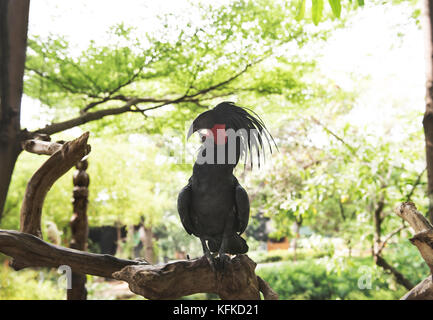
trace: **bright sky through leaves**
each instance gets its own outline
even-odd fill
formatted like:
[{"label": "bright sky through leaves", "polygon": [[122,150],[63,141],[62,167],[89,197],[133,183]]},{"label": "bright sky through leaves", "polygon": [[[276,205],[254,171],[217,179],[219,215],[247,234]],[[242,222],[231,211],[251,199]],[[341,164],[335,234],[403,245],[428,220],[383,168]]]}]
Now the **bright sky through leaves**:
[{"label": "bright sky through leaves", "polygon": [[[383,134],[383,130],[393,125],[392,112],[396,107],[414,111],[422,115],[424,96],[424,65],[422,41],[422,31],[409,21],[411,8],[403,6],[382,5],[374,7],[366,6],[358,10],[355,16],[350,18],[350,27],[335,31],[332,37],[323,48],[323,58],[318,61],[321,68],[340,88],[352,90],[361,84],[356,79],[360,76],[369,78],[368,86],[364,87],[356,108],[348,114],[349,120],[367,126],[374,136]],[[46,37],[52,34],[65,36],[78,52],[85,50],[91,40],[101,44],[111,40],[107,38],[107,30],[113,25],[124,22],[137,28],[137,34],[159,29],[157,15],[170,12],[190,17],[196,13],[188,1],[123,1],[121,5],[118,1],[104,0],[63,2],[44,0],[31,2],[29,36],[38,35]],[[23,103],[23,127],[37,128],[49,121],[49,117],[39,117],[39,104],[24,96]],[[393,130],[393,134],[398,135],[398,130]]]}]

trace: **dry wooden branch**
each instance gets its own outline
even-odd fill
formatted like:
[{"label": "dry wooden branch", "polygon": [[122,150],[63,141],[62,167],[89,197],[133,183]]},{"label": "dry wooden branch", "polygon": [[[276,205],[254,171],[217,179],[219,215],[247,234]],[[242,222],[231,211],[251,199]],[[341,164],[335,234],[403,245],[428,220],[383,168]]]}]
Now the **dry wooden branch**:
[{"label": "dry wooden branch", "polygon": [[52,142],[44,141],[36,139],[31,139],[33,140],[26,140],[21,143],[23,149],[31,153],[33,153],[41,155],[51,155],[53,154],[62,148],[62,144],[56,142]]},{"label": "dry wooden branch", "polygon": [[265,300],[278,300],[278,294],[270,287],[268,283],[264,281],[261,277],[257,276],[259,287],[260,293],[261,291],[263,295]]},{"label": "dry wooden branch", "polygon": [[14,259],[11,265],[16,271],[28,267],[50,267],[57,268],[62,265],[66,265],[71,267],[72,271],[85,274],[89,274],[98,276],[112,278],[112,273],[120,270],[127,265],[147,263],[131,260],[119,259],[110,255],[100,254],[95,254],[67,248],[50,244],[33,235],[16,231],[0,229],[0,251]]},{"label": "dry wooden branch", "polygon": [[74,272],[118,279],[128,282],[131,291],[150,299],[172,299],[196,293],[216,293],[223,299],[260,299],[260,292],[262,292],[265,299],[278,299],[278,296],[265,281],[255,275],[256,264],[246,255],[239,255],[233,258],[228,264],[224,276],[212,271],[206,257],[190,260],[182,260],[161,265],[150,265],[146,262],[140,261],[120,259],[109,255],[95,254],[50,244],[32,235],[16,231],[0,230],[0,252],[14,258],[13,267],[18,270],[28,267],[52,267],[57,268],[62,265],[68,265]]},{"label": "dry wooden branch", "polygon": [[401,300],[433,300],[433,283],[432,278],[433,277],[429,276],[412,289],[401,298]]},{"label": "dry wooden branch", "polygon": [[214,273],[205,257],[192,260],[182,260],[158,266],[149,265],[145,266],[130,265],[120,271],[113,274],[114,278],[128,282],[131,291],[150,299],[173,299],[201,292],[212,293],[218,294],[222,299],[239,300],[255,300],[260,299],[260,294],[261,288],[265,299],[278,299],[278,295],[273,291],[267,283],[255,275],[255,271],[256,263],[250,259],[247,255],[237,255],[227,263],[224,273]]},{"label": "dry wooden branch", "polygon": [[[412,202],[404,202],[395,209],[396,214],[409,223],[415,233],[413,237],[410,241],[417,247],[433,274],[433,227],[427,219],[420,213]],[[402,299],[415,299],[420,300],[429,299],[433,299],[433,292],[432,275],[431,275],[416,286],[405,295]]]},{"label": "dry wooden branch", "polygon": [[430,230],[433,230],[433,226],[430,223],[417,209],[414,203],[410,202],[405,202],[398,206],[395,210],[396,214],[409,223],[415,233],[419,233]]},{"label": "dry wooden branch", "polygon": [[414,237],[410,241],[417,247],[421,254],[423,258],[429,267],[433,274],[433,227],[427,219],[417,210],[415,205],[411,202],[404,202],[396,209],[396,213],[402,218],[407,221],[415,232]]},{"label": "dry wooden branch", "polygon": [[20,225],[21,231],[41,237],[42,237],[41,226],[41,215],[43,202],[48,191],[57,179],[59,178],[75,165],[81,159],[90,152],[90,146],[86,144],[90,133],[87,132],[78,138],[72,141],[64,143],[61,148],[54,152],[48,160],[37,170],[28,183],[25,193],[21,210],[21,216]]}]

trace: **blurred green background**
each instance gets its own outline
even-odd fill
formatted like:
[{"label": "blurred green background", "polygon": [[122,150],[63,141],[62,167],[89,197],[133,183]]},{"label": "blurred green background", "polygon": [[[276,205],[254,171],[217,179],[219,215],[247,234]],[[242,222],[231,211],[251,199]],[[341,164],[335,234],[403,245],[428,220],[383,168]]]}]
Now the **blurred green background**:
[{"label": "blurred green background", "polygon": [[[399,202],[411,199],[422,213],[427,210],[425,158],[422,118],[424,110],[424,60],[418,1],[370,1],[360,8],[358,1],[344,3],[338,20],[327,3],[318,17],[308,1],[237,0],[189,2],[185,1],[124,1],[121,8],[117,1],[63,2],[31,1],[28,45],[22,109],[22,126],[31,131],[90,112],[121,107],[132,97],[140,99],[129,112],[106,117],[52,135],[52,140],[70,140],[89,130],[92,149],[89,159],[90,192],[88,214],[90,227],[110,226],[119,230],[123,226],[129,233],[118,238],[116,256],[127,258],[143,257],[155,263],[190,257],[198,257],[202,254],[199,240],[187,234],[182,227],[176,209],[177,194],[187,182],[199,143],[198,138],[185,142],[186,131],[195,116],[225,100],[251,108],[261,116],[275,139],[280,152],[266,155],[266,164],[260,169],[239,165],[235,174],[250,195],[251,217],[245,236],[250,248],[249,256],[257,263],[257,273],[284,299],[398,299],[409,290],[396,280],[395,274],[375,263],[376,248],[387,238],[380,255],[414,286],[430,273],[415,247],[409,243],[410,231],[392,211]],[[0,254],[0,299],[65,299],[65,291],[59,287],[57,270],[35,269],[16,272],[7,266],[8,258]],[[46,240],[68,246],[70,238],[69,222],[72,214],[72,169],[55,184],[48,194],[43,211],[43,232]],[[27,181],[47,157],[22,152],[15,168],[0,229],[19,229],[19,212]],[[88,276],[89,299],[139,299],[121,283]],[[90,240],[88,249],[99,253],[102,249]],[[187,299],[210,299],[213,295],[197,294]],[[151,245],[146,248],[138,244],[144,239]]]}]

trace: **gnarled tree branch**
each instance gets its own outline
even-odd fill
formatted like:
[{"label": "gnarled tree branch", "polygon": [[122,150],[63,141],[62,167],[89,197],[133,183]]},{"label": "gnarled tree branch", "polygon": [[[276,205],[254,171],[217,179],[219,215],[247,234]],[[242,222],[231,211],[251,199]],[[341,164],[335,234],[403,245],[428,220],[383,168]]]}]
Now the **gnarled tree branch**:
[{"label": "gnarled tree branch", "polygon": [[[417,248],[433,274],[433,227],[429,221],[417,210],[415,205],[411,202],[404,202],[395,209],[396,214],[409,223],[415,234],[410,240]],[[433,291],[432,274],[407,293],[402,299],[409,300],[418,300],[433,299]]]},{"label": "gnarled tree branch", "polygon": [[50,244],[33,235],[21,232],[9,230],[0,230],[0,251],[14,259],[12,266],[16,271],[28,267],[48,267],[57,268],[62,265],[67,265],[75,272],[94,275],[104,277],[112,278],[112,273],[120,270],[127,265],[146,263],[137,261],[120,259],[113,256],[104,254],[95,254]]},{"label": "gnarled tree branch", "polygon": [[260,299],[260,292],[262,292],[265,299],[278,299],[277,295],[264,280],[255,275],[256,264],[246,255],[235,256],[226,266],[226,271],[224,275],[213,272],[205,256],[198,259],[177,261],[161,265],[151,265],[146,262],[133,260],[119,259],[113,256],[104,254],[95,254],[50,244],[32,235],[16,231],[0,230],[0,252],[14,258],[13,267],[18,270],[28,267],[50,267],[57,268],[62,265],[70,266],[73,272],[117,279],[128,282],[131,291],[150,299],[173,299],[196,293],[216,293],[223,299]]},{"label": "gnarled tree branch", "polygon": [[90,146],[86,144],[90,133],[86,132],[80,137],[72,141],[64,143],[61,148],[54,152],[50,158],[38,169],[29,181],[26,188],[25,195],[21,209],[20,227],[21,231],[41,237],[42,237],[41,228],[41,223],[42,205],[48,191],[57,179],[58,179],[76,164],[81,159],[90,152]]},{"label": "gnarled tree branch", "polygon": [[[197,92],[189,94],[189,90],[183,95],[177,98],[154,98],[126,97],[122,95],[111,96],[118,89],[112,91],[106,98],[96,97],[98,100],[87,105],[82,111],[80,116],[72,119],[48,125],[44,128],[39,129],[31,133],[42,133],[50,135],[93,121],[98,120],[111,115],[117,115],[130,112],[139,112],[144,114],[144,112],[157,109],[172,104],[177,104],[185,102],[190,102],[200,106],[200,98],[205,99],[207,93],[214,91],[227,85],[235,80],[245,73],[248,69],[264,60],[266,58],[264,57],[246,64],[244,68],[228,78],[218,83],[197,91]],[[125,105],[119,107],[100,110],[92,112],[86,112],[97,105],[104,103],[111,100],[117,100],[126,101]],[[142,103],[158,103],[155,105],[140,109],[132,106],[135,106]],[[46,77],[42,73],[41,76]]]},{"label": "gnarled tree branch", "polygon": [[120,271],[113,274],[114,278],[128,282],[131,291],[150,299],[173,299],[192,294],[202,292],[218,294],[222,299],[251,300],[259,300],[261,290],[265,299],[278,299],[277,294],[260,278],[254,272],[256,265],[247,255],[237,255],[226,264],[224,274],[213,272],[206,257],[192,260],[183,260],[159,266],[147,265],[131,265],[124,268]]},{"label": "gnarled tree branch", "polygon": [[44,141],[36,139],[32,139],[30,140],[24,140],[21,144],[22,147],[25,151],[41,155],[51,155],[53,154],[62,148],[62,144],[55,142]]}]

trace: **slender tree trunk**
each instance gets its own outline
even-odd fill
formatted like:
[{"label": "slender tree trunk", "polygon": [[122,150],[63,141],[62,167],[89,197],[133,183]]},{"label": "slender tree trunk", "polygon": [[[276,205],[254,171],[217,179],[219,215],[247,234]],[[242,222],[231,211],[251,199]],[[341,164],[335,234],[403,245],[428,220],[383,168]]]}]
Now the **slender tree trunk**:
[{"label": "slender tree trunk", "polygon": [[29,0],[0,0],[0,219],[1,219],[12,174],[16,160],[21,150],[20,141],[20,111],[26,48],[29,5]]},{"label": "slender tree trunk", "polygon": [[154,264],[155,256],[154,258],[153,239],[153,235],[152,228],[150,227],[144,227],[144,231],[145,237],[144,246],[145,260],[152,264],[153,262]]},{"label": "slender tree trunk", "polygon": [[[345,220],[346,222],[346,214],[345,212],[343,203],[341,197],[340,197],[339,201],[339,205],[341,217],[344,223]],[[346,241],[346,245],[348,249],[348,256],[351,257],[352,255],[352,250],[351,239],[347,239]]]},{"label": "slender tree trunk", "polygon": [[429,200],[429,211],[428,215],[431,222],[433,222],[433,32],[432,28],[433,14],[433,0],[423,0],[423,5],[422,24],[424,33],[425,57],[426,83],[426,96],[425,100],[426,104],[425,112],[423,120],[423,124],[425,136],[426,154],[428,185],[427,192]]},{"label": "slender tree trunk", "polygon": [[[87,159],[82,161],[78,162],[76,166],[77,170],[74,174],[73,179],[74,186],[73,193],[73,207],[74,213],[70,223],[71,229],[71,242],[70,247],[77,250],[86,251],[87,247],[88,231],[87,206],[88,202],[88,193],[89,177],[85,170],[87,169],[88,165]],[[87,291],[85,286],[86,282],[86,276],[87,275],[73,272],[72,275],[72,288],[67,291],[67,300],[85,300],[87,297]]]},{"label": "slender tree trunk", "polygon": [[376,252],[378,252],[378,248],[380,247],[381,241],[381,227],[383,219],[381,215],[385,204],[384,201],[384,195],[382,195],[378,203],[373,215],[374,233],[374,234],[373,255],[376,256]]},{"label": "slender tree trunk", "polygon": [[351,258],[352,256],[352,249],[351,240],[349,240],[351,239],[347,240],[348,253],[348,257]]},{"label": "slender tree trunk", "polygon": [[300,229],[302,225],[303,220],[301,215],[301,217],[295,219],[295,237],[293,240],[293,250],[294,254],[293,259],[295,262],[297,259],[297,242],[300,237]]}]

